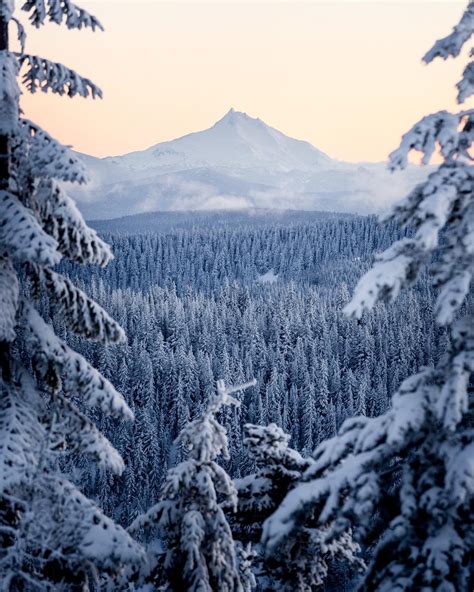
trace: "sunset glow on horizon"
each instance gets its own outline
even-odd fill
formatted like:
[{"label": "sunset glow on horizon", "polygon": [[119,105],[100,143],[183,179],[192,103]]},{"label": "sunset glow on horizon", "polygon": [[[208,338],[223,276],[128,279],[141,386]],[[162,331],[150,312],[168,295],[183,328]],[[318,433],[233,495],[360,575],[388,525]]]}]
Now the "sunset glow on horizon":
[{"label": "sunset glow on horizon", "polygon": [[306,140],[333,158],[351,161],[383,161],[408,128],[428,112],[455,108],[456,85],[461,73],[460,61],[438,61],[426,68],[420,60],[436,39],[447,34],[461,15],[465,3],[454,0],[447,2],[357,2],[353,0],[334,0],[330,2],[200,2],[182,2],[89,0],[80,4],[98,16],[107,30],[103,33],[73,32],[51,24],[37,32],[28,27],[27,51],[68,65],[100,86],[105,93],[102,101],[71,99],[38,93],[21,97],[25,116],[40,124],[61,141],[83,152],[98,156],[122,154],[209,127],[232,107],[262,120],[290,136]]}]

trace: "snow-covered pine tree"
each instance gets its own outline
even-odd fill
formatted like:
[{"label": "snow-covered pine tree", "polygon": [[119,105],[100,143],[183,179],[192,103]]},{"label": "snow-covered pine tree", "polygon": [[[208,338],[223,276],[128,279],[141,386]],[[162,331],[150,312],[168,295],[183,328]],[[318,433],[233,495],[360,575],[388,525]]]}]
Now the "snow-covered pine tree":
[{"label": "snow-covered pine tree", "polygon": [[[53,269],[63,257],[79,263],[106,265],[112,257],[109,247],[87,225],[64,189],[62,182],[83,182],[87,180],[83,166],[70,150],[60,144],[34,123],[23,118],[19,105],[19,76],[30,92],[38,90],[73,96],[100,96],[100,90],[90,81],[62,65],[25,53],[25,32],[14,15],[14,0],[0,0],[0,370],[0,577],[2,590],[83,590],[103,572],[118,573],[126,563],[136,564],[142,560],[143,552],[127,533],[106,517],[67,480],[57,473],[53,449],[88,454],[102,467],[120,473],[124,467],[120,456],[81,409],[95,407],[112,416],[131,419],[132,415],[121,394],[82,357],[62,341],[40,315],[39,309],[50,307],[76,335],[107,343],[117,343],[125,339],[122,329],[104,310],[68,279]],[[66,24],[69,29],[102,28],[97,19],[68,0],[27,0],[21,8],[28,13],[33,26],[39,27],[47,21]],[[16,25],[18,32],[19,52],[10,49],[9,32]]]},{"label": "snow-covered pine tree", "polygon": [[249,465],[256,468],[254,472],[241,478],[234,480],[238,495],[238,503],[237,512],[231,518],[233,529],[239,540],[248,540],[254,543],[258,543],[261,537],[262,525],[266,518],[272,514],[289,491],[296,483],[311,464],[311,460],[303,458],[297,451],[288,447],[290,436],[275,424],[260,426],[248,423],[244,427],[244,442],[249,458]]},{"label": "snow-covered pine tree", "polygon": [[231,394],[255,385],[255,381],[232,387],[226,387],[224,381],[218,380],[216,391],[202,415],[185,425],[178,438],[176,444],[186,450],[189,457],[170,470],[165,480],[160,501],[147,512],[135,519],[129,528],[129,533],[138,533],[144,529],[157,532],[158,538],[150,537],[149,552],[149,568],[144,577],[145,582],[153,585],[155,590],[168,590],[176,592],[249,592],[252,584],[252,578],[249,571],[249,553],[243,548],[239,550],[234,541],[223,508],[237,508],[237,493],[230,477],[215,461],[220,456],[227,457],[227,433],[215,416],[224,406],[240,404]]},{"label": "snow-covered pine tree", "polygon": [[[439,289],[434,312],[437,323],[451,330],[450,348],[434,367],[424,369],[404,380],[392,401],[392,407],[383,415],[371,419],[361,416],[347,420],[336,437],[322,444],[314,453],[315,462],[305,474],[304,482],[291,491],[264,527],[263,540],[269,553],[304,528],[305,514],[316,513],[320,523],[335,519],[334,537],[340,529],[352,524],[360,536],[378,541],[369,568],[361,586],[364,591],[426,590],[441,592],[467,592],[474,589],[474,442],[474,401],[471,381],[474,368],[474,321],[467,302],[473,269],[474,243],[474,171],[471,154],[474,135],[474,109],[456,113],[440,112],[423,118],[402,138],[401,147],[390,155],[392,168],[404,168],[411,150],[422,151],[424,163],[428,163],[436,149],[443,162],[393,210],[389,218],[413,229],[413,235],[396,242],[378,257],[374,266],[359,282],[352,302],[344,309],[349,316],[359,318],[381,301],[393,301],[402,289],[413,284],[423,266],[430,262],[435,286]],[[474,33],[474,4],[471,0],[460,22],[447,37],[436,42],[423,59],[428,63],[437,57],[456,57]],[[457,88],[459,103],[474,93],[474,64],[470,61]]]},{"label": "snow-covered pine tree", "polygon": [[237,491],[238,503],[236,515],[230,518],[234,537],[243,544],[252,543],[257,554],[256,563],[258,590],[265,591],[288,591],[309,592],[319,589],[327,575],[330,562],[335,559],[360,564],[355,555],[359,549],[358,545],[354,544],[349,533],[345,533],[327,546],[320,531],[316,529],[314,537],[310,527],[300,534],[299,540],[292,539],[288,546],[282,545],[272,554],[259,553],[259,541],[261,537],[263,523],[278,507],[287,494],[298,482],[311,465],[313,460],[304,458],[296,451],[288,447],[289,437],[281,428],[273,424],[263,427],[246,423],[244,442],[257,468],[256,472],[243,478],[235,480]]}]

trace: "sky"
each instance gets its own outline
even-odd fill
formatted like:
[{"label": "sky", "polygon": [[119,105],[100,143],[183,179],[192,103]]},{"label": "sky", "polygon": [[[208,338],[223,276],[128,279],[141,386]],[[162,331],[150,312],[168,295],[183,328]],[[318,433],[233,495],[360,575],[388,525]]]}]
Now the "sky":
[{"label": "sky", "polygon": [[454,87],[462,72],[463,60],[438,61],[426,67],[420,60],[436,39],[447,34],[460,17],[466,3],[456,0],[400,0],[394,1],[318,0],[219,0],[208,2],[200,0],[87,0],[79,4],[96,14],[104,25],[106,32],[73,31],[51,24],[37,31],[28,27],[27,51],[66,64],[103,88],[104,100],[71,99],[38,93],[21,97],[25,115],[47,129],[56,138],[80,151],[97,156],[123,154],[211,126],[232,107],[262,120],[292,137],[307,140],[334,158],[355,162],[384,160],[408,128],[425,114],[442,109],[456,109]]}]

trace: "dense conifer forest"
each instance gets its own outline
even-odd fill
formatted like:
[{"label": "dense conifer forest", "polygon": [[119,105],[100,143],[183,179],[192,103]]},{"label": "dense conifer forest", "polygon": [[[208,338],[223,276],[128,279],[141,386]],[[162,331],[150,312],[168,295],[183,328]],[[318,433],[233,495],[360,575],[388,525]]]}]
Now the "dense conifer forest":
[{"label": "dense conifer forest", "polygon": [[[166,472],[181,456],[172,443],[188,420],[198,415],[220,377],[232,384],[254,376],[258,384],[242,394],[242,407],[224,410],[222,420],[229,434],[230,459],[223,463],[233,477],[240,477],[255,468],[243,441],[243,427],[247,422],[264,426],[273,422],[291,436],[290,445],[306,456],[323,440],[334,436],[345,419],[356,414],[375,416],[385,411],[401,379],[425,365],[434,363],[447,348],[447,334],[432,323],[433,292],[427,277],[420,278],[415,290],[405,294],[395,306],[379,305],[374,314],[364,316],[358,324],[345,318],[342,311],[359,276],[370,267],[374,254],[386,247],[401,234],[395,225],[380,225],[374,217],[313,216],[310,223],[243,222],[229,215],[228,224],[213,230],[198,223],[189,215],[187,227],[133,234],[106,232],[105,238],[112,246],[116,259],[104,270],[67,266],[69,275],[92,294],[123,326],[128,336],[128,344],[109,347],[73,340],[73,344],[123,393],[136,418],[134,423],[123,424],[107,419],[101,424],[127,464],[123,477],[106,476],[87,467],[88,491],[113,518],[126,526],[158,496]],[[270,281],[265,281],[267,271],[274,271]]]}]

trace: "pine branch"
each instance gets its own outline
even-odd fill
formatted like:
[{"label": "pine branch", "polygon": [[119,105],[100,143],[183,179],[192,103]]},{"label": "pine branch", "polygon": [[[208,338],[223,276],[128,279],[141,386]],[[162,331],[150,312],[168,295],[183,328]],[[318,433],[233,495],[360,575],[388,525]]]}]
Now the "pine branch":
[{"label": "pine branch", "polygon": [[83,264],[87,263],[96,264],[104,268],[113,258],[110,247],[100,238],[94,230],[88,227],[72,199],[71,200],[62,187],[53,180],[47,179],[39,183],[35,196],[43,226],[47,233],[57,241],[59,250],[63,256]]},{"label": "pine branch", "polygon": [[45,93],[49,91],[56,94],[62,95],[66,94],[71,98],[77,95],[86,98],[90,96],[94,99],[97,98],[102,98],[102,91],[90,80],[81,76],[74,71],[59,63],[56,63],[44,58],[27,54],[19,54],[18,57],[20,67],[26,67],[26,71],[23,75],[22,80],[30,92],[34,93],[39,90]]},{"label": "pine branch", "polygon": [[43,25],[48,20],[57,24],[62,24],[63,20],[69,29],[76,29],[91,28],[94,32],[96,29],[103,30],[102,26],[98,19],[69,0],[28,0],[22,5],[22,10],[30,13],[30,20],[33,26],[37,28]]},{"label": "pine branch", "polygon": [[457,57],[460,53],[464,44],[472,37],[474,29],[474,1],[470,0],[469,4],[460,21],[453,29],[451,33],[445,37],[436,41],[432,48],[423,56],[423,61],[428,64],[436,58],[446,59],[449,57]]},{"label": "pine branch", "polygon": [[54,178],[68,182],[86,183],[88,179],[84,165],[80,159],[72,152],[70,148],[59,143],[46,132],[29,120],[21,119],[19,123],[19,128],[12,141],[12,153],[14,160],[22,164],[23,175],[26,170],[31,178]]},{"label": "pine branch", "polygon": [[67,448],[72,452],[86,454],[95,461],[100,467],[108,469],[119,475],[123,472],[124,464],[120,455],[105,436],[102,435],[93,422],[88,419],[73,403],[57,392],[54,396],[55,406],[58,414],[58,418],[55,428],[55,436],[61,438],[65,441]]},{"label": "pine branch", "polygon": [[[20,91],[17,80],[19,65],[15,55],[7,50],[0,50],[0,135],[5,135],[9,136],[16,132],[18,124],[19,112],[19,101]],[[2,154],[2,159],[6,156]]]},{"label": "pine branch", "polygon": [[18,277],[9,257],[0,256],[0,342],[7,343],[13,341],[16,336],[15,328],[19,297],[19,286]]},{"label": "pine branch", "polygon": [[35,469],[38,460],[37,455],[42,440],[44,436],[44,431],[39,421],[39,409],[40,401],[31,385],[10,383],[6,385],[0,380],[0,492],[11,493],[15,488],[24,484]]},{"label": "pine branch", "polygon": [[104,343],[121,343],[125,341],[125,335],[122,328],[101,307],[78,288],[67,278],[48,268],[37,269],[39,279],[50,293],[61,315],[70,329],[77,334],[92,340],[100,341]]},{"label": "pine branch", "polygon": [[57,242],[42,229],[30,209],[26,208],[13,194],[7,191],[0,191],[0,245],[7,250],[16,261],[23,263],[27,262],[36,264],[53,266],[59,262],[61,257],[57,249]]},{"label": "pine branch", "polygon": [[66,394],[79,397],[90,407],[99,407],[104,413],[124,419],[133,419],[133,414],[127,405],[123,397],[118,393],[110,382],[106,379],[79,354],[70,349],[60,338],[55,335],[53,329],[48,325],[44,321],[33,307],[24,302],[23,310],[26,322],[26,341],[36,370],[44,380],[52,365],[63,379],[62,386]]}]

